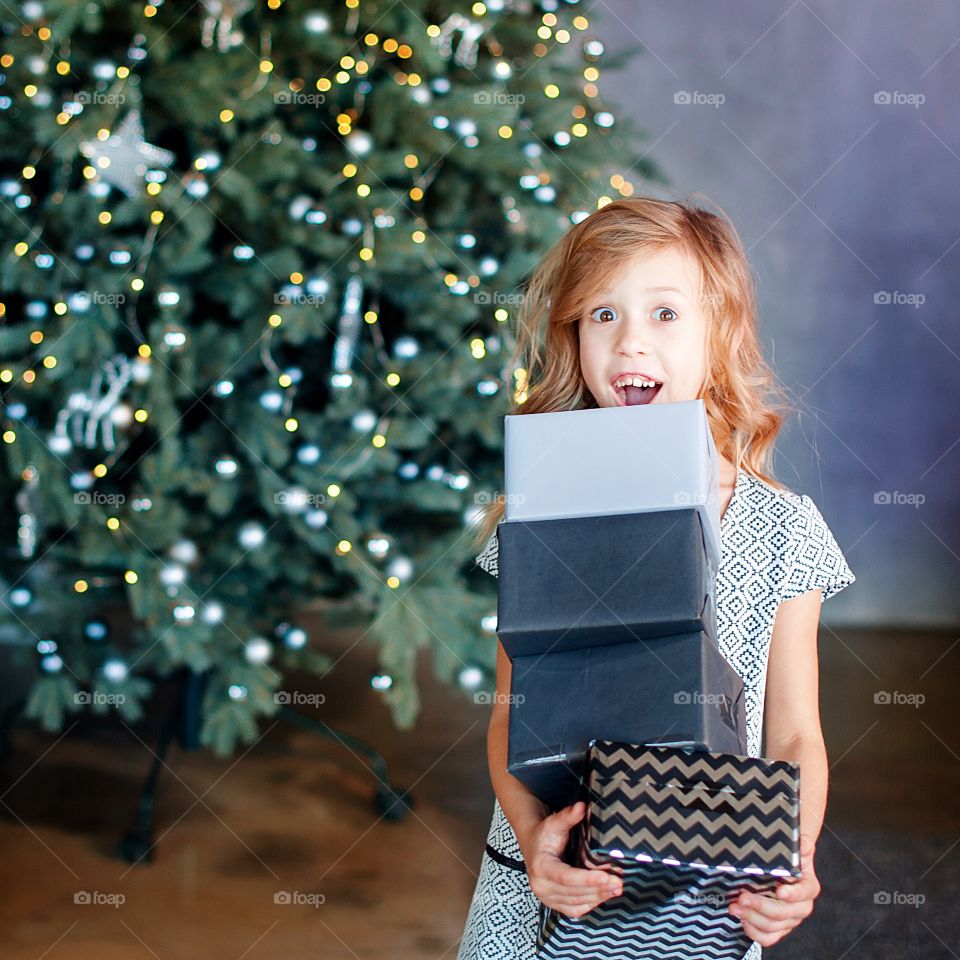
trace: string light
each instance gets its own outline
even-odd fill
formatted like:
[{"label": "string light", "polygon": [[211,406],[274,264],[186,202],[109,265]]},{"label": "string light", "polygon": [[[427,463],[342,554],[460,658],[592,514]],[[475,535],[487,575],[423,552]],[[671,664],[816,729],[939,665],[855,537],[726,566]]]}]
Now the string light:
[{"label": "string light", "polygon": [[[303,207],[295,218],[305,231],[318,224],[342,224],[342,235],[362,239],[363,246],[350,245],[356,250],[355,256],[363,263],[372,262],[375,250],[389,250],[392,266],[398,251],[406,256],[421,256],[429,251],[440,263],[431,262],[437,278],[442,278],[444,290],[454,297],[467,295],[482,286],[481,281],[499,271],[499,253],[495,257],[483,249],[484,238],[454,233],[459,249],[470,251],[469,265],[461,268],[454,257],[443,260],[444,246],[453,242],[447,233],[432,234],[433,226],[425,216],[417,216],[412,224],[390,214],[386,194],[380,188],[379,181],[374,182],[370,167],[382,174],[381,168],[364,158],[378,147],[370,133],[363,129],[368,119],[364,109],[364,96],[370,91],[371,79],[361,80],[374,65],[387,70],[399,87],[408,87],[411,100],[422,109],[435,109],[450,87],[449,81],[444,88],[443,77],[425,78],[414,70],[398,69],[413,67],[412,59],[423,50],[392,36],[384,39],[371,31],[361,37],[359,49],[341,55],[331,77],[282,77],[288,61],[271,49],[269,31],[262,36],[259,54],[256,59],[260,76],[250,89],[250,95],[271,95],[276,88],[309,95],[311,82],[320,93],[334,90],[335,84],[352,85],[343,99],[343,111],[337,116],[337,127],[345,145],[357,162],[343,164],[342,178],[353,183],[340,183],[348,189],[341,192],[342,201],[351,205],[350,195],[366,199],[376,191],[380,205],[355,203],[347,216],[331,202],[330,207],[307,192],[312,188],[306,182],[297,189],[303,192]],[[293,308],[286,310],[287,326],[282,335],[274,333],[284,325],[283,316],[277,311],[266,316],[266,324],[261,328],[261,359],[266,369],[267,383],[255,388],[253,403],[264,389],[281,397],[278,406],[270,411],[287,433],[297,432],[305,415],[298,409],[300,377],[294,375],[294,369],[282,369],[283,361],[274,360],[270,349],[280,350],[299,345],[311,336],[310,325],[318,326],[317,320],[310,320],[309,311]],[[362,310],[362,300],[370,298],[361,296],[353,318],[358,322],[361,318],[366,326],[361,328],[380,359],[381,369],[367,384],[373,388],[367,401],[375,409],[357,412],[369,414],[364,433],[370,436],[370,443],[375,449],[384,449],[391,438],[388,408],[383,413],[376,411],[378,401],[382,403],[382,385],[395,390],[401,383],[401,371],[417,371],[410,359],[418,355],[419,346],[415,337],[405,338],[412,342],[407,353],[393,349],[399,340],[392,329],[382,330],[378,309]],[[445,135],[466,148],[487,144],[496,139],[515,142],[518,150],[523,148],[531,181],[524,184],[523,203],[530,205],[531,198],[545,203],[553,201],[561,182],[554,184],[546,172],[538,169],[540,153],[527,149],[535,144],[523,143],[534,139],[527,131],[531,128],[511,113],[512,123],[479,123],[448,106],[449,116],[443,116],[444,109],[436,111],[443,122],[432,125],[437,130],[447,131]],[[177,330],[177,310],[186,310],[189,292],[175,289],[177,278],[173,274],[151,283],[151,308],[156,309],[153,298],[168,311],[156,329],[149,327],[150,335],[159,338],[161,356],[175,358],[176,349],[192,341],[195,331]],[[111,229],[86,245],[90,252],[82,255],[77,247],[77,259],[91,260],[91,266],[100,265],[95,258],[103,257],[103,265],[123,266],[129,291],[140,294],[145,288],[144,277],[130,275],[133,269],[145,274],[150,264],[151,277],[156,277],[158,272],[150,261],[152,238],[160,233],[155,230],[146,232],[150,241],[143,253],[131,244],[134,250],[110,249]],[[435,151],[427,151],[422,157],[413,151],[389,155],[389,162],[404,168],[399,171],[406,181],[397,187],[401,198],[405,190],[410,202],[421,203],[431,188],[436,169]],[[590,100],[597,96],[596,86],[600,71],[593,64],[583,68],[581,88],[576,91],[587,106],[575,104],[571,107],[572,118],[570,129],[561,131],[567,143],[573,138],[584,138],[588,132],[596,132],[590,127],[591,120],[596,127],[608,125],[603,112],[595,113]],[[97,207],[107,207],[114,197],[112,184],[106,182],[107,173],[115,173],[122,161],[113,153],[113,170],[110,167],[111,157],[101,155],[82,166],[83,194],[96,198]],[[170,183],[185,188],[188,195],[198,199],[202,194],[192,192],[188,185],[216,189],[216,177],[208,176],[221,165],[221,158],[212,148],[197,156],[185,171],[184,183],[171,177]],[[249,465],[243,461],[234,460],[226,450],[216,449],[207,464],[212,483],[220,489],[237,489],[238,478]],[[507,82],[519,70],[519,62],[510,59],[490,31],[482,47],[489,56],[486,76]],[[540,19],[538,36],[542,42],[552,40],[560,44],[570,43],[572,30],[584,31],[590,26],[586,17],[574,16],[569,30],[562,27],[555,13],[547,12]],[[470,479],[462,475],[455,476],[436,465],[422,466],[409,461],[400,465],[407,469],[396,474],[404,479],[422,478],[432,482],[440,482],[461,490]],[[384,582],[391,590],[410,582],[414,568],[410,558],[393,556],[394,544],[378,530],[376,536],[389,546],[383,558],[397,561],[395,566],[387,570]],[[102,452],[103,461],[91,467],[87,463],[71,477],[74,489],[91,489],[94,478],[104,478],[115,467],[118,458]],[[199,613],[199,619],[212,623],[223,620],[224,609],[217,603],[201,605],[195,611],[186,598],[178,599],[175,618],[187,624]],[[300,465],[293,464],[305,474],[304,466],[319,462],[331,453],[306,442],[308,438],[292,438],[292,451]],[[33,240],[15,242],[13,252],[18,258],[30,254],[33,263],[29,260],[22,265],[26,269],[50,269],[50,264],[45,262],[43,248]],[[245,643],[246,658],[250,663],[265,663],[272,654],[272,645],[263,637],[252,637]],[[468,341],[471,357],[483,362],[490,354],[499,352],[498,336],[474,337]],[[263,251],[250,246],[228,245],[229,265],[232,270],[251,264]],[[131,364],[140,371],[133,382],[145,383],[150,374],[152,354],[150,344],[140,343]],[[333,529],[333,523],[328,526],[327,511],[300,509],[286,511],[297,514],[297,523],[305,523],[317,530]],[[319,278],[308,279],[299,270],[288,273],[289,283],[295,287],[306,284],[306,291],[282,289],[283,296],[321,296],[321,291],[309,284]],[[144,176],[138,187],[150,198],[160,198],[167,174],[163,170]],[[124,404],[124,426],[148,423],[151,415],[145,407],[135,407],[135,399],[130,397]],[[508,226],[519,231],[524,227],[523,205],[508,196],[503,209]],[[307,13],[302,18],[307,33],[323,34],[331,29],[330,19],[323,13]],[[75,300],[76,292],[53,304],[53,313],[60,318],[84,313],[84,308]],[[36,376],[34,369],[0,369],[0,383],[13,383],[19,376],[24,384],[32,384]],[[140,216],[145,215],[153,228],[165,222],[164,210],[157,209],[160,200],[148,201]],[[42,98],[50,95],[42,81],[28,82],[23,86],[24,96],[35,99],[35,105],[42,105]],[[306,632],[295,629],[282,636],[277,635],[291,651],[306,644]],[[33,351],[29,361],[50,371],[58,367],[58,357],[50,352],[40,358],[40,350]],[[632,191],[632,185],[620,173],[610,177],[609,190],[624,197]],[[26,192],[25,184],[39,177],[36,164],[27,164],[20,171],[20,186],[24,199],[33,199]],[[297,131],[297,142],[304,150],[319,151],[324,148],[318,133],[315,137]],[[73,579],[73,591],[83,593],[101,585],[101,579],[91,576],[89,579]],[[380,231],[396,225],[392,245],[377,247],[372,238]],[[127,515],[109,516],[103,520],[108,530],[118,533],[123,530]],[[470,686],[480,682],[480,673],[476,667],[466,668],[460,675],[461,684]],[[72,76],[73,69],[69,60],[53,58],[55,72],[62,77]],[[113,208],[92,211],[103,228],[113,225]],[[64,104],[55,117],[58,124],[67,124],[79,112]],[[481,384],[493,384],[493,392],[480,393],[486,397],[503,390],[503,382],[489,373],[482,377]],[[110,82],[110,64],[100,63],[95,65],[100,72],[94,71],[90,75],[100,82]],[[233,109],[224,106],[216,115],[224,126],[238,119]],[[523,399],[526,391],[526,377],[523,371],[514,371],[514,386]],[[479,19],[489,14],[487,3],[476,1],[468,8],[473,16]],[[256,524],[255,535],[247,531],[251,543],[256,540],[256,547],[266,542],[267,530]],[[353,551],[351,539],[336,539],[336,551],[342,557]],[[548,100],[557,100],[562,95],[558,84],[547,84],[542,91]],[[144,18],[154,18],[163,6],[159,1],[142,6]],[[152,504],[144,496],[127,505],[132,511],[151,510]],[[332,504],[341,495],[341,486],[333,482],[326,486],[326,496]],[[236,692],[235,699],[245,700],[249,694],[245,683],[232,683],[229,690]],[[110,668],[119,682],[126,677],[127,666],[120,659]],[[510,312],[500,307],[491,313],[497,324],[509,323]],[[127,585],[136,585],[141,577],[131,568],[122,572],[122,579]],[[36,329],[29,336],[34,347],[44,343],[44,330]],[[0,55],[0,66],[7,71],[15,64],[13,54]],[[113,68],[116,77],[122,81],[132,74],[125,64]],[[435,23],[426,27],[426,36],[433,41],[443,33]],[[48,348],[57,343],[61,328],[47,330]],[[394,678],[384,674],[378,676],[378,688],[388,690]],[[341,375],[356,388],[357,377],[347,364]],[[96,132],[96,139],[104,144],[111,136],[111,130],[105,127]],[[12,428],[2,432],[3,442],[14,443],[18,436]],[[533,55],[543,58],[549,51],[545,42],[537,43]],[[37,36],[46,42],[53,35],[48,26],[37,29]],[[279,133],[263,134],[261,143],[279,143]],[[238,400],[247,386],[241,376],[235,376]],[[164,423],[157,423],[158,432],[168,421],[168,413],[161,408],[156,413]],[[234,382],[224,394],[214,389],[210,395],[224,397],[234,394]],[[166,586],[172,588],[182,584],[190,571],[180,567],[184,577],[176,583],[172,580]],[[282,0],[268,0],[267,6],[274,11],[282,6]],[[151,568],[146,577],[152,586],[157,579],[157,571]],[[344,0],[347,9],[359,9],[359,0]],[[77,62],[77,72],[82,73],[88,68],[81,58]],[[394,319],[392,313],[384,313],[382,327]],[[502,3],[491,3],[492,9],[498,13],[504,9]],[[350,535],[362,537],[359,543],[365,543],[366,533],[362,530]],[[254,313],[255,323],[263,323],[264,313]],[[206,614],[218,608],[219,614],[210,620]],[[299,302],[292,299],[274,300],[277,304]],[[598,207],[610,201],[609,196],[597,200]],[[363,458],[371,457],[369,448],[361,449]],[[116,237],[112,246],[118,248],[125,245]],[[312,447],[315,451],[301,457],[300,452]],[[59,38],[64,56],[69,47]],[[127,293],[128,304],[139,299]],[[40,179],[48,179],[45,164]],[[345,469],[342,474],[345,478],[354,475]],[[377,156],[381,166],[387,155]],[[411,253],[410,244],[422,248]],[[86,478],[87,486],[82,486],[78,478]],[[367,550],[360,551],[365,562],[367,559]],[[323,249],[321,240],[313,249]],[[127,205],[123,206],[125,227]],[[355,275],[365,277],[361,268]],[[189,326],[181,316],[180,325]],[[590,55],[599,55],[595,46]],[[131,314],[136,329],[135,310]],[[295,197],[294,202],[301,204],[301,197]],[[266,78],[281,73],[269,82]],[[324,102],[322,97],[314,97],[315,101]],[[230,139],[224,131],[221,139]],[[35,318],[39,327],[42,316]],[[161,373],[154,365],[154,375]],[[319,195],[323,188],[314,187]],[[387,363],[400,369],[389,369]],[[180,336],[179,342],[169,338]],[[248,119],[255,113],[244,114]],[[175,565],[168,565],[168,573]],[[283,275],[287,270],[276,270]],[[336,519],[331,507],[331,518]]]}]

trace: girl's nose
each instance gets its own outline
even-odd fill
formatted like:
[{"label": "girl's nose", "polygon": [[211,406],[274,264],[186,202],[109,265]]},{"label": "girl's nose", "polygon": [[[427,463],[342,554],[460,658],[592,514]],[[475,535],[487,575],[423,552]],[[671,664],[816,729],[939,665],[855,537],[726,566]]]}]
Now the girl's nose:
[{"label": "girl's nose", "polygon": [[633,322],[625,321],[618,332],[615,345],[616,352],[624,356],[634,356],[638,354],[646,354],[650,347],[648,332],[641,322],[634,320]]}]

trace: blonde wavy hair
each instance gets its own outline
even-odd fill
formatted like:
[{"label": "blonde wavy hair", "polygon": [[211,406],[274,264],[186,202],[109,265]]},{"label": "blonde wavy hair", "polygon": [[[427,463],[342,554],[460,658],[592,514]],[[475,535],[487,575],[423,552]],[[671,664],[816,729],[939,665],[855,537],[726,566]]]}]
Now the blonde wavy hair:
[{"label": "blonde wavy hair", "polygon": [[[771,470],[774,442],[786,415],[793,410],[785,391],[765,361],[758,338],[755,289],[752,273],[736,230],[725,214],[717,215],[688,202],[638,197],[612,201],[573,226],[549,249],[529,279],[517,317],[516,347],[506,373],[511,393],[510,415],[517,415],[594,408],[598,406],[583,377],[579,359],[579,320],[592,294],[605,287],[626,262],[642,251],[652,254],[672,245],[691,255],[700,266],[701,298],[707,317],[706,378],[700,394],[719,455],[746,471],[782,489]],[[484,545],[504,515],[504,499],[498,496],[482,509],[475,547]]]}]

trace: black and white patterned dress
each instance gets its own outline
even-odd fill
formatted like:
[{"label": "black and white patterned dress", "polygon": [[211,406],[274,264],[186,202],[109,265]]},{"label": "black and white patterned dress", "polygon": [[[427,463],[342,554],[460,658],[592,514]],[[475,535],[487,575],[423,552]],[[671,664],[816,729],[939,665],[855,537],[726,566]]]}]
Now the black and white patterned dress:
[{"label": "black and white patterned dress", "polygon": [[[760,756],[768,651],[779,602],[815,589],[822,590],[822,601],[854,582],[855,577],[816,505],[808,496],[777,488],[742,469],[738,474],[733,495],[721,519],[722,553],[717,575],[717,631],[720,650],[744,682],[748,756]],[[532,960],[535,956],[538,904],[522,869],[523,859],[514,832],[496,799],[476,886],[456,960]],[[497,541],[494,533],[475,561],[493,576],[498,576]],[[754,941],[742,960],[761,960],[761,946]]]}]

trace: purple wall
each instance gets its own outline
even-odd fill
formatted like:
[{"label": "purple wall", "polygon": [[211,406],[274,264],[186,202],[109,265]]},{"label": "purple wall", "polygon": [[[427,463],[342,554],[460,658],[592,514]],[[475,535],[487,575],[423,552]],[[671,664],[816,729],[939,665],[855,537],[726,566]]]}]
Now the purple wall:
[{"label": "purple wall", "polygon": [[[643,148],[672,179],[671,187],[645,187],[646,192],[675,200],[700,191],[726,210],[740,230],[757,278],[762,336],[769,358],[800,409],[778,442],[777,477],[816,500],[859,580],[824,606],[824,623],[851,625],[952,625],[960,621],[960,327],[956,302],[960,241],[960,128],[955,92],[960,84],[960,18],[950,2],[925,4],[922,19],[908,6],[744,1],[696,4],[687,0],[604,0],[589,9],[593,32],[612,51],[641,42],[646,50],[622,71],[601,72],[600,92],[649,134]],[[674,102],[676,93],[723,95],[719,105]],[[920,302],[876,303],[880,292],[899,293]],[[904,496],[912,502],[876,502],[881,492]],[[898,94],[902,102],[876,103],[879,93]]]}]

